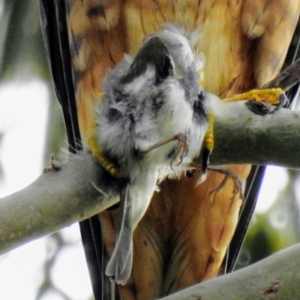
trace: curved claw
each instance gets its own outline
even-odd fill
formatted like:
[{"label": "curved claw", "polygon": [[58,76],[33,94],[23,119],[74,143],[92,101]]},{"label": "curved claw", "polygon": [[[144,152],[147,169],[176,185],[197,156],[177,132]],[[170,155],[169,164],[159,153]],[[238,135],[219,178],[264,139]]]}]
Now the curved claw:
[{"label": "curved claw", "polygon": [[203,173],[206,173],[208,167],[209,161],[210,155],[211,157],[212,150],[205,147],[203,148],[202,157],[202,169]]},{"label": "curved claw", "polygon": [[177,162],[176,166],[179,166],[182,162],[184,157],[188,154],[189,146],[188,136],[185,134],[179,133],[175,135],[174,138],[178,140],[178,145],[172,157],[171,162],[171,167],[173,171],[174,162]]},{"label": "curved claw", "polygon": [[232,179],[234,184],[233,197],[237,195],[238,194],[240,195],[242,200],[244,200],[244,196],[243,191],[242,184],[239,178],[236,173],[228,169],[216,168],[209,167],[208,170],[220,173],[225,175],[225,177],[222,181],[221,184],[210,193],[210,198],[212,198],[212,195],[222,190],[226,183],[229,178]]},{"label": "curved claw", "polygon": [[284,92],[281,88],[265,88],[261,89],[255,89],[242,94],[238,94],[232,97],[221,100],[225,103],[228,103],[238,101],[247,101],[246,106],[254,113],[260,115],[264,115],[271,114],[275,112],[286,105],[289,101]]},{"label": "curved claw", "polygon": [[253,99],[246,102],[245,104],[248,108],[250,110],[254,113],[258,115],[262,115],[263,116],[268,114],[272,114],[279,110],[279,109],[284,107],[290,102],[285,94],[286,93],[281,93],[278,97],[278,104],[273,105],[267,100],[259,100]]}]

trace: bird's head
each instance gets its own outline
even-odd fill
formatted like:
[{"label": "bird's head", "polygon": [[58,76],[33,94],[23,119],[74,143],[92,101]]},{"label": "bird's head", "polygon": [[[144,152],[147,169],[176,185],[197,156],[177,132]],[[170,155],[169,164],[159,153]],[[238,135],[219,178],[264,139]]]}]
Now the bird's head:
[{"label": "bird's head", "polygon": [[203,56],[197,54],[193,49],[196,40],[199,40],[200,32],[193,32],[189,34],[186,33],[183,27],[176,26],[168,23],[169,24],[165,24],[162,30],[149,36],[145,39],[145,43],[146,42],[156,37],[160,38],[168,49],[169,54],[172,58],[176,67],[177,73],[181,73],[189,69],[198,72],[203,68],[204,60]]},{"label": "bird's head", "polygon": [[127,74],[123,78],[121,82],[125,84],[130,82],[141,75],[146,71],[148,67],[153,67],[156,75],[156,83],[160,83],[164,79],[174,74],[174,63],[164,42],[161,38],[157,37],[152,37],[144,44],[134,59]]},{"label": "bird's head", "polygon": [[126,84],[133,81],[136,78],[145,73],[148,67],[153,67],[156,75],[156,83],[160,83],[164,79],[170,76],[174,76],[178,79],[184,77],[187,72],[195,72],[199,73],[203,68],[204,60],[203,56],[197,54],[193,49],[193,40],[196,40],[195,36],[200,37],[196,33],[186,34],[184,29],[171,24],[165,24],[163,30],[148,36],[144,39],[144,44],[136,55],[131,64],[129,71],[123,78],[122,83]]}]

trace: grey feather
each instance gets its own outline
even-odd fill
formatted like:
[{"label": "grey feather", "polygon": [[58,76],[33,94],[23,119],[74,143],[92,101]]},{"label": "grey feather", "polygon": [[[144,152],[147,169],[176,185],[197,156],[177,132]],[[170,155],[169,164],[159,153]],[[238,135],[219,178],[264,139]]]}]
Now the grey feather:
[{"label": "grey feather", "polygon": [[131,222],[132,206],[132,201],[129,189],[129,185],[127,183],[122,189],[120,196],[121,209],[122,217],[116,244],[115,249],[108,264],[106,268],[106,275],[111,277],[113,279],[119,284],[125,284],[127,279],[130,275],[132,267],[133,249],[132,240],[133,230]]},{"label": "grey feather", "polygon": [[[165,29],[147,38],[145,43],[136,56],[130,61],[126,58],[107,74],[103,88],[104,97],[99,103],[98,112],[97,135],[98,141],[106,156],[113,163],[118,166],[124,179],[128,182],[120,194],[121,208],[121,223],[116,241],[116,246],[106,269],[106,274],[120,284],[124,284],[130,276],[132,265],[132,232],[145,213],[158,183],[165,177],[175,177],[180,175],[182,171],[189,169],[189,164],[200,152],[204,136],[207,129],[207,121],[206,114],[213,96],[205,92],[199,85],[199,71],[203,64],[203,58],[193,52],[187,36],[180,30],[168,25]],[[189,143],[187,151],[178,164],[172,164],[174,153],[181,153],[178,149],[179,143],[175,140],[147,152],[150,147],[179,134],[186,136]]]}]

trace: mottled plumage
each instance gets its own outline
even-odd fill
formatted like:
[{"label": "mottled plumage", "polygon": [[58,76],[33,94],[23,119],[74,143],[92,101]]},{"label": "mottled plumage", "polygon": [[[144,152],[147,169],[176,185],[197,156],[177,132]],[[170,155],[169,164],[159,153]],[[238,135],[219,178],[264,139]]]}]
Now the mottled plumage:
[{"label": "mottled plumage", "polygon": [[[146,212],[157,184],[166,177],[179,177],[182,171],[190,169],[190,164],[193,158],[199,155],[204,136],[207,129],[207,122],[206,111],[211,110],[211,103],[218,103],[222,106],[217,97],[207,93],[200,86],[199,72],[204,60],[193,52],[186,36],[174,26],[168,25],[164,30],[149,37],[134,59],[127,57],[112,70],[105,79],[103,90],[104,95],[97,108],[97,141],[107,159],[113,162],[120,171],[124,183],[121,194],[122,219],[117,236],[116,245],[105,273],[114,278],[117,283],[125,284],[131,272],[132,262],[132,231]],[[179,138],[156,147],[149,152],[150,147],[180,134]]]},{"label": "mottled plumage", "polygon": [[[300,0],[245,0],[241,1],[207,0],[192,1],[186,0],[124,0],[40,0],[45,11],[43,19],[51,64],[57,92],[63,108],[69,142],[74,145],[80,137],[77,130],[78,120],[83,144],[88,145],[89,141],[95,139],[96,108],[101,100],[101,92],[104,78],[108,70],[121,61],[124,53],[136,54],[140,48],[144,39],[161,29],[161,24],[168,22],[184,25],[188,31],[201,31],[201,39],[193,46],[205,56],[204,77],[204,89],[223,97],[234,95],[263,85],[275,77],[282,67],[295,28],[299,18]],[[154,196],[146,213],[134,231],[134,253],[132,274],[127,284],[118,288],[123,300],[137,300],[155,299],[217,275],[237,225],[243,202],[238,196],[232,198],[232,182],[228,181],[223,189],[210,202],[210,193],[223,179],[222,175],[210,172],[205,182],[195,189],[196,178],[181,177],[180,180],[164,180],[160,186],[161,191]],[[102,270],[103,241],[107,252],[111,254],[115,245],[116,219],[116,209],[102,213],[92,219],[81,223],[82,234],[96,299],[109,299],[110,285],[106,283]],[[246,199],[246,211],[236,236],[237,243],[232,246],[229,262],[231,268],[236,258],[239,245],[255,205],[255,196],[259,185],[257,181]],[[242,180],[247,180],[251,166],[230,166]],[[73,54],[68,58],[68,48]],[[73,73],[73,86],[71,75],[71,66]],[[65,31],[67,27],[68,38]]]}]

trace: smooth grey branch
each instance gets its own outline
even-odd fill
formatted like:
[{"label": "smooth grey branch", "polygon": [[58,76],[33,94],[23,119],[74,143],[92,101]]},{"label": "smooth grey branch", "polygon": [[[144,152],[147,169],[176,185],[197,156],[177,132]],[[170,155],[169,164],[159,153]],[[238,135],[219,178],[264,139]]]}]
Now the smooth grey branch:
[{"label": "smooth grey branch", "polygon": [[245,300],[278,299],[300,299],[299,278],[300,280],[300,262],[299,258],[300,244],[298,244],[273,255],[259,262],[238,271],[206,281],[163,298],[160,300],[224,300],[241,299]]},{"label": "smooth grey branch", "polygon": [[103,176],[103,189],[106,195],[105,196],[94,188],[91,182],[95,173],[95,168],[98,168],[98,175],[101,170],[95,163],[91,155],[85,154],[73,157],[70,162],[63,165],[61,170],[42,174],[37,180],[27,187],[20,191],[4,198],[0,199],[0,253],[2,254],[32,240],[48,235],[74,223],[90,217],[112,205],[118,201],[118,185],[116,181]]},{"label": "smooth grey branch", "polygon": [[[92,216],[115,204],[118,200],[119,186],[117,181],[110,178],[100,167],[96,165],[91,155],[81,154],[62,166],[60,171],[41,175],[35,182],[26,188],[14,194],[0,199],[0,253],[4,253],[25,243],[43,236],[48,235],[64,227]],[[219,165],[249,163],[254,164],[272,164],[295,168],[300,168],[300,112],[282,109],[273,114],[265,116],[258,116],[249,111],[244,102],[227,104],[228,112],[226,118],[216,119],[215,149],[211,158],[212,164]],[[106,196],[96,190],[91,182],[95,173],[100,177],[96,179],[97,184],[101,183],[101,188]]]},{"label": "smooth grey branch", "polygon": [[286,109],[281,109],[273,114],[264,116],[256,115],[246,108],[245,102],[239,102],[227,104],[228,110],[226,118],[216,120],[215,135],[215,148],[211,157],[211,164],[216,165],[241,164],[246,163],[260,165],[266,164],[283,166],[291,168],[300,168],[300,111],[293,111]]}]

